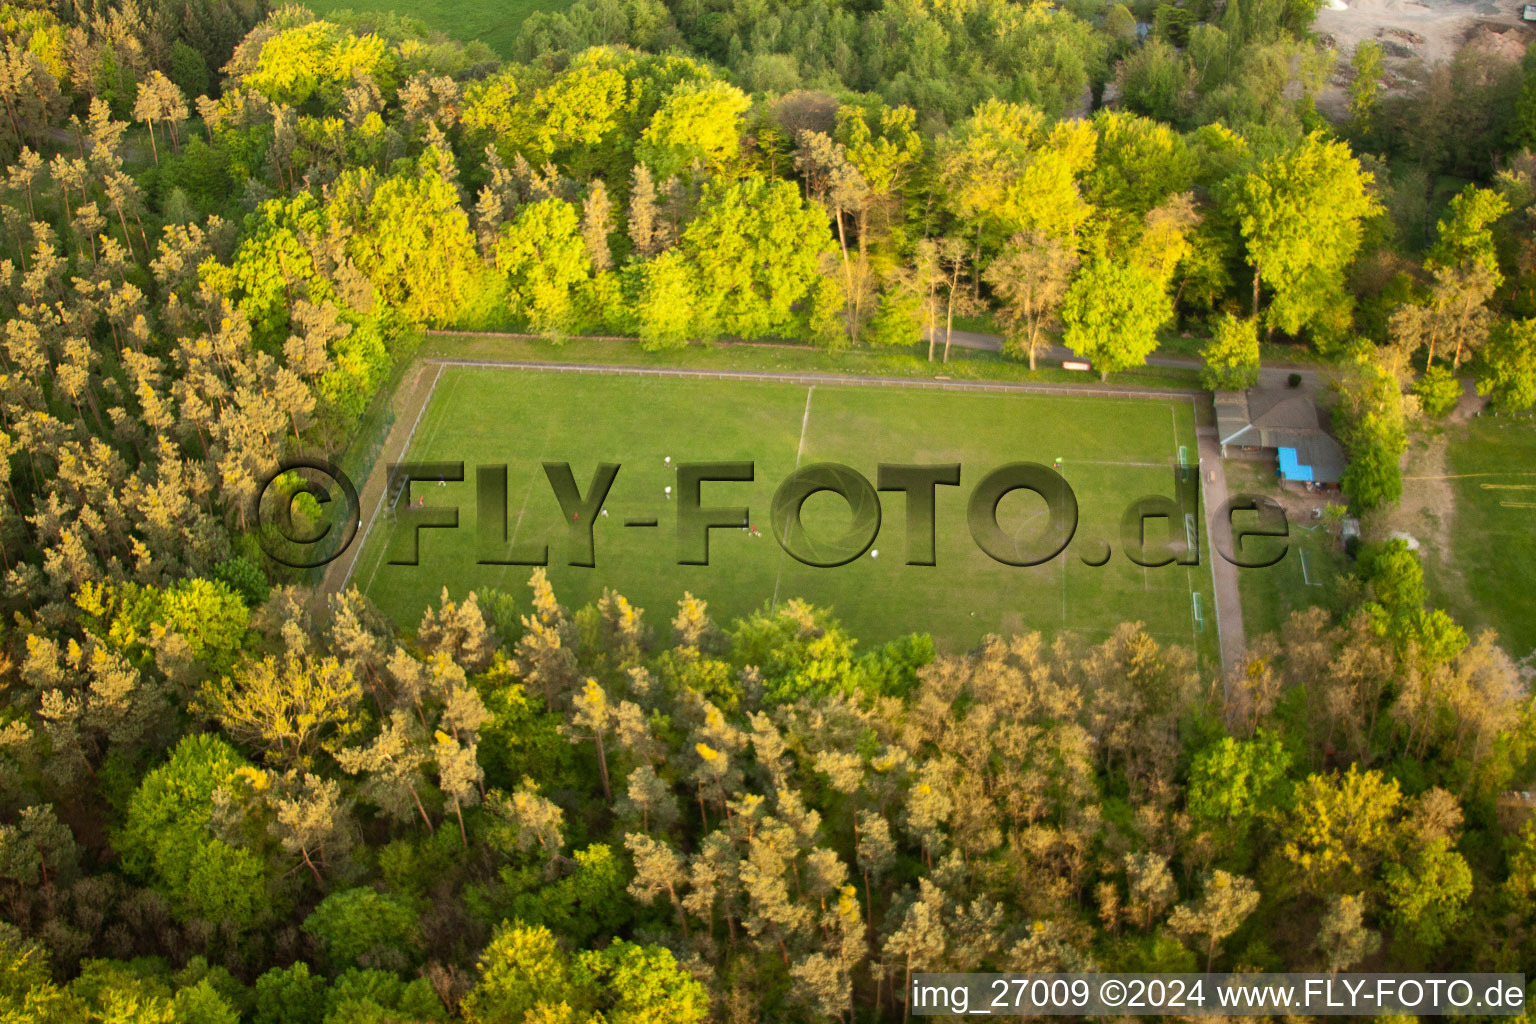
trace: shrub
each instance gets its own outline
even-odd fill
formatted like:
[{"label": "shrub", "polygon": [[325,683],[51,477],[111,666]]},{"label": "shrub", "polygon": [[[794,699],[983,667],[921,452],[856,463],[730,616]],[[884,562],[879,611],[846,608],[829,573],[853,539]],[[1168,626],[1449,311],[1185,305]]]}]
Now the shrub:
[{"label": "shrub", "polygon": [[353,965],[399,969],[407,965],[418,942],[417,918],[413,910],[399,901],[365,887],[334,891],[322,901],[303,923],[303,930],[318,937],[332,966]]},{"label": "shrub", "polygon": [[1462,394],[1462,385],[1445,366],[1435,365],[1428,370],[1412,385],[1412,393],[1419,398],[1421,408],[1427,416],[1439,419],[1450,413],[1456,406]]},{"label": "shrub", "polygon": [[307,965],[301,962],[286,968],[275,968],[264,973],[255,982],[255,1009],[252,1018],[253,1024],[321,1024],[326,1010],[326,984],[323,978],[311,975]]},{"label": "shrub", "polygon": [[247,607],[254,608],[264,603],[269,595],[269,585],[266,575],[254,561],[242,555],[235,555],[214,567],[213,574],[215,579],[225,584],[242,598]]},{"label": "shrub", "polygon": [[1212,390],[1243,390],[1253,387],[1257,382],[1260,363],[1260,349],[1256,322],[1250,319],[1241,319],[1224,313],[1217,321],[1212,337],[1202,351],[1205,364],[1201,376],[1202,386]]},{"label": "shrub", "polygon": [[126,822],[115,840],[127,872],[152,884],[167,897],[174,914],[182,921],[193,918],[245,927],[264,917],[268,909],[266,878],[262,861],[248,850],[230,845],[213,833],[214,792],[233,783],[238,772],[251,767],[229,744],[214,735],[196,734],[185,737],[176,747],[167,763],[147,774],[130,802]]}]

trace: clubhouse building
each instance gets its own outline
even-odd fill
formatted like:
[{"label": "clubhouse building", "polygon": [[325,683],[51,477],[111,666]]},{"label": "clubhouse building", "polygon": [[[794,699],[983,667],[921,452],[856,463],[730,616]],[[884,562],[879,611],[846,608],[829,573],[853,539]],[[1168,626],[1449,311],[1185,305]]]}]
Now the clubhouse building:
[{"label": "clubhouse building", "polygon": [[1337,486],[1342,477],[1346,462],[1342,447],[1321,426],[1317,407],[1311,395],[1298,389],[1255,389],[1245,391],[1217,391],[1214,396],[1218,433],[1223,457],[1262,459],[1274,458],[1278,466],[1277,473],[1281,480],[1317,486]]}]

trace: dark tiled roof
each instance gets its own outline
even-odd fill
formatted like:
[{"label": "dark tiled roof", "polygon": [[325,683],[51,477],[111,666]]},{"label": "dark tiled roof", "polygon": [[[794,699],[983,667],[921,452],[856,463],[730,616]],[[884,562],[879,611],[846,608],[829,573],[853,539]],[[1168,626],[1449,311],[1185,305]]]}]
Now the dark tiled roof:
[{"label": "dark tiled roof", "polygon": [[1311,468],[1313,481],[1327,483],[1338,483],[1342,478],[1346,462],[1342,448],[1332,437],[1320,430],[1276,430],[1267,432],[1270,438],[1263,447],[1286,447],[1295,449],[1298,463]]},{"label": "dark tiled roof", "polygon": [[1315,403],[1309,394],[1291,389],[1256,389],[1245,392],[1217,391],[1214,396],[1219,440],[1222,445],[1269,448],[1289,447],[1296,449],[1298,462],[1312,467],[1314,479],[1321,482],[1339,482],[1346,462],[1340,445],[1321,428]]},{"label": "dark tiled roof", "polygon": [[1248,401],[1245,393],[1236,391],[1218,391],[1213,394],[1217,418],[1218,438],[1222,444],[1232,444],[1245,445],[1258,443],[1256,430],[1252,441],[1242,439],[1245,432],[1252,428],[1248,413]]},{"label": "dark tiled roof", "polygon": [[1315,404],[1310,395],[1294,389],[1252,389],[1247,392],[1249,420],[1256,426],[1263,428],[1319,429],[1319,420]]}]

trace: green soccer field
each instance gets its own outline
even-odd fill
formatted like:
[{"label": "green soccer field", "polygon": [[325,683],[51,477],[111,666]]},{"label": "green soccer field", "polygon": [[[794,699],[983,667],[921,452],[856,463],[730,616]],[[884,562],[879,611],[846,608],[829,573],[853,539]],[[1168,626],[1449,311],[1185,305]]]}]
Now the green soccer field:
[{"label": "green soccer field", "polygon": [[[421,530],[419,565],[388,565],[388,516],[373,524],[350,580],[408,629],[446,586],[453,597],[492,587],[526,600],[527,566],[477,565],[475,465],[507,463],[509,536],[516,542],[547,543],[557,595],[570,608],[596,600],[608,585],[647,611],[647,623],[664,631],[685,591],[707,600],[718,623],[797,596],[830,608],[867,646],[913,631],[930,632],[943,649],[964,649],[988,633],[1069,629],[1096,640],[1122,621],[1139,620],[1162,639],[1215,655],[1216,635],[1207,549],[1202,538],[1201,566],[1143,568],[1120,552],[1120,519],[1131,502],[1145,495],[1172,495],[1180,446],[1195,452],[1193,410],[1187,401],[954,392],[904,388],[632,377],[445,366],[412,438],[410,460],[465,462],[464,482],[417,481],[408,500],[459,507],[459,528]],[[841,568],[813,568],[793,560],[771,535],[769,505],[775,489],[801,465],[844,462],[875,482],[879,463],[961,463],[961,486],[937,488],[935,566],[906,566],[906,508],[901,492],[883,493],[881,528],[870,552]],[[1051,463],[1059,457],[1080,507],[1078,532],[1062,556],[1036,567],[1014,567],[995,562],[978,548],[965,519],[971,490],[987,473],[1009,462]],[[704,506],[748,506],[758,533],[712,530],[709,566],[678,565],[675,501],[664,490],[676,480],[678,462],[749,460],[755,463],[754,483],[704,483]],[[596,524],[594,569],[568,566],[565,518],[541,467],[543,460],[566,461],[584,494],[599,461],[622,465]],[[1034,537],[1045,524],[1045,503],[1028,491],[1006,495],[997,509],[1000,526],[1017,537]],[[806,501],[803,520],[812,537],[835,536],[852,518],[841,498],[822,492]],[[1080,557],[1100,550],[1102,540],[1114,548],[1108,564],[1091,568]],[[652,517],[658,528],[624,527],[625,519]]]}]

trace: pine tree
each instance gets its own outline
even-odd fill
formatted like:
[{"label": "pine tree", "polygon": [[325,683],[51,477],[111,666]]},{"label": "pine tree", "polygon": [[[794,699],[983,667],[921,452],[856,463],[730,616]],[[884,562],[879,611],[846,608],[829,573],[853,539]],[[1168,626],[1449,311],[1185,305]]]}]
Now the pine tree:
[{"label": "pine tree", "polygon": [[496,638],[485,621],[474,592],[469,593],[463,602],[449,601],[448,590],[444,586],[438,608],[426,610],[417,631],[417,639],[426,652],[448,658],[469,673],[482,672],[490,662],[497,647]]},{"label": "pine tree", "polygon": [[657,218],[658,214],[656,191],[650,170],[644,163],[637,163],[633,169],[630,201],[627,220],[629,236],[636,252],[643,258],[653,257],[659,251]]},{"label": "pine tree", "polygon": [[903,977],[901,989],[904,1021],[911,1017],[910,992],[913,971],[941,969],[947,946],[947,936],[944,921],[948,902],[943,891],[926,878],[921,878],[916,898],[910,900],[902,915],[884,941],[883,953],[888,962],[902,965]]},{"label": "pine tree", "polygon": [[597,179],[590,186],[583,206],[582,237],[595,274],[600,274],[612,268],[613,262],[608,239],[612,229],[612,205],[603,182]]},{"label": "pine tree", "polygon": [[468,850],[467,834],[463,818],[463,806],[467,804],[472,806],[480,801],[483,772],[476,758],[476,744],[472,742],[461,742],[440,731],[434,735],[432,755],[438,771],[439,786],[452,803],[458,823],[463,847]]},{"label": "pine tree", "polygon": [[334,753],[338,763],[349,774],[367,776],[361,791],[363,798],[397,821],[408,820],[418,814],[429,832],[433,831],[432,821],[423,804],[422,797],[427,781],[423,768],[431,756],[419,723],[405,710],[393,710],[379,733],[367,747],[338,747]]},{"label": "pine tree", "polygon": [[593,741],[598,761],[601,784],[605,801],[611,804],[613,799],[610,783],[605,738],[613,723],[613,710],[603,689],[594,679],[588,678],[583,689],[572,697],[572,725],[567,737],[574,743],[583,741],[589,736]]},{"label": "pine tree", "polygon": [[1124,860],[1128,890],[1126,913],[1139,921],[1144,932],[1151,932],[1154,920],[1177,898],[1177,889],[1168,866],[1167,858],[1150,851],[1125,855]]},{"label": "pine tree", "polygon": [[1352,968],[1374,953],[1380,947],[1380,936],[1363,925],[1364,897],[1356,895],[1340,895],[1334,897],[1320,924],[1316,940],[1317,949],[1323,955],[1323,967],[1331,974]]},{"label": "pine tree", "polygon": [[649,906],[661,892],[665,892],[674,909],[685,941],[689,934],[688,923],[680,893],[686,883],[686,859],[664,841],[657,841],[645,835],[632,833],[626,836],[625,844],[635,863],[635,876],[628,885],[628,893]]},{"label": "pine tree", "polygon": [[525,777],[511,796],[494,789],[487,797],[487,809],[510,829],[512,846],[521,853],[537,849],[551,866],[560,859],[565,846],[565,812],[550,799],[540,795],[538,786],[533,780]]},{"label": "pine tree", "polygon": [[1207,880],[1200,900],[1180,904],[1169,918],[1168,927],[1179,935],[1206,937],[1206,971],[1210,973],[1218,944],[1234,932],[1260,903],[1259,890],[1250,879],[1218,869]]},{"label": "pine tree", "polygon": [[342,797],[340,785],[336,780],[290,770],[283,778],[272,797],[275,831],[280,845],[290,856],[297,855],[303,865],[309,869],[317,885],[324,887],[323,869],[327,869],[351,847],[352,839],[347,803]]}]

